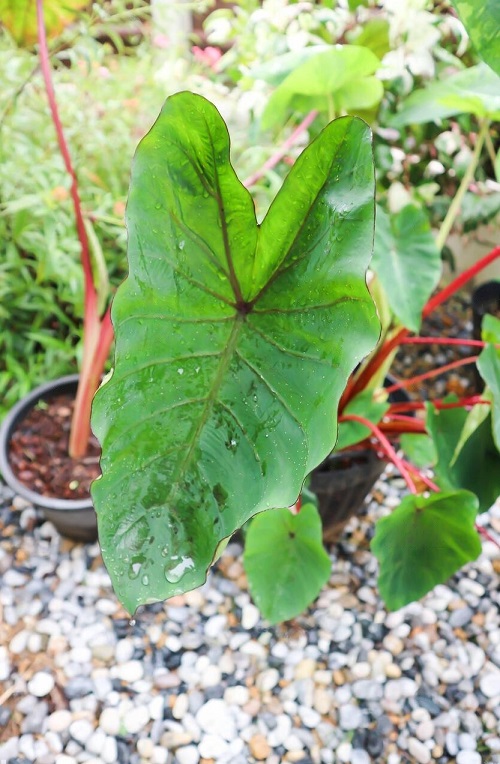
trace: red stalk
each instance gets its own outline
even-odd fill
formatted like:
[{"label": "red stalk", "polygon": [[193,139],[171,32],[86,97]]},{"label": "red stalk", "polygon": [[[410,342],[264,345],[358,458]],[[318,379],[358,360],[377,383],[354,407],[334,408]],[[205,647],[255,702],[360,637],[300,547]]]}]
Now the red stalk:
[{"label": "red stalk", "polygon": [[500,256],[500,246],[498,246],[457,277],[446,287],[428,301],[423,310],[422,314],[423,318],[427,317],[432,311],[471,280],[475,276]]},{"label": "red stalk", "polygon": [[426,476],[421,472],[416,467],[406,460],[402,460],[409,472],[410,472],[423,482],[429,489],[439,493],[440,489],[431,479]]},{"label": "red stalk", "polygon": [[406,482],[410,492],[416,494],[417,490],[413,481],[401,458],[397,454],[390,442],[378,426],[361,416],[350,414],[346,414],[339,417],[339,421],[356,421],[364,425],[369,428],[374,436],[379,442],[389,459],[397,468]]},{"label": "red stalk", "polygon": [[479,534],[483,536],[486,539],[493,543],[496,547],[500,549],[500,543],[492,536],[490,534],[484,527],[476,523],[475,528]]},{"label": "red stalk", "polygon": [[262,165],[262,167],[242,182],[247,189],[253,185],[265,175],[266,171],[275,167],[284,157],[289,149],[295,144],[302,133],[310,126],[317,116],[318,112],[314,110],[311,111],[284,142],[280,148]]},{"label": "red stalk", "polygon": [[478,347],[482,348],[485,347],[486,343],[480,340],[456,338],[426,337],[422,337],[409,337],[403,338],[400,342],[401,345],[410,344],[425,344],[448,345],[452,345],[472,347]]},{"label": "red stalk", "polygon": [[424,380],[435,377],[454,369],[477,361],[478,356],[470,356],[453,362],[419,375],[414,376],[408,379],[401,380],[391,386],[384,388],[385,392],[389,394],[399,389],[409,387]]},{"label": "red stalk", "polygon": [[43,0],[36,0],[37,26],[40,62],[51,115],[65,168],[71,179],[71,196],[74,210],[77,232],[81,250],[81,260],[84,276],[83,358],[70,435],[69,452],[72,457],[77,458],[83,456],[87,448],[90,431],[90,416],[92,397],[100,382],[113,338],[109,307],[101,321],[98,312],[97,295],[92,268],[88,239],[85,226],[77,180],[59,114],[53,85],[43,11]]},{"label": "red stalk", "polygon": [[[437,409],[464,408],[471,407],[477,404],[486,404],[490,405],[490,401],[483,399],[480,395],[476,395],[460,399],[459,401],[453,402],[445,402],[441,399],[435,399],[429,402],[433,404]],[[414,411],[425,409],[425,403],[417,401],[398,403],[391,404],[387,415],[390,416],[395,413],[413,410]]]}]

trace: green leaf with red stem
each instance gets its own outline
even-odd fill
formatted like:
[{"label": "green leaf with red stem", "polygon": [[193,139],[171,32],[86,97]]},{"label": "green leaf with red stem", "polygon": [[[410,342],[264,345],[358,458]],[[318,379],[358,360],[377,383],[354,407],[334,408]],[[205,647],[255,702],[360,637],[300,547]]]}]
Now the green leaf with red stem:
[{"label": "green leaf with red stem", "polygon": [[[374,424],[378,424],[389,408],[388,402],[374,400],[372,392],[362,392],[350,401],[343,411],[343,415],[348,415],[353,414],[361,416]],[[360,442],[371,436],[372,432],[366,425],[361,422],[347,419],[341,417],[339,421],[338,436],[334,451],[339,451]]]},{"label": "green leaf with red stem", "polygon": [[127,211],[130,276],[118,290],[112,307],[116,336],[116,361],[113,376],[95,395],[92,424],[102,446],[102,476],[93,486],[102,552],[118,596],[131,612],[141,604],[165,599],[202,584],[219,542],[262,510],[293,505],[307,476],[335,446],[338,401],[351,372],[378,339],[379,323],[366,283],[374,223],[374,177],[370,130],[361,120],[347,116],[328,125],[297,160],[259,227],[252,199],[231,168],[228,130],[218,112],[204,97],[180,92],[167,100],[157,122],[140,144],[135,157]]},{"label": "green leaf with red stem", "polygon": [[394,511],[377,522],[371,548],[380,565],[378,584],[381,596],[389,610],[396,610],[425,595],[438,584],[443,583],[466,563],[476,559],[481,551],[481,544],[474,526],[479,503],[475,495],[467,491],[447,491],[429,496],[418,495],[406,496]]},{"label": "green leaf with red stem", "polygon": [[492,401],[492,418],[493,436],[497,447],[500,452],[500,350],[496,346],[500,341],[500,319],[488,314],[484,316],[482,327],[482,335],[484,340],[492,344],[488,344],[482,352],[478,360],[477,365],[479,372],[491,391]]}]

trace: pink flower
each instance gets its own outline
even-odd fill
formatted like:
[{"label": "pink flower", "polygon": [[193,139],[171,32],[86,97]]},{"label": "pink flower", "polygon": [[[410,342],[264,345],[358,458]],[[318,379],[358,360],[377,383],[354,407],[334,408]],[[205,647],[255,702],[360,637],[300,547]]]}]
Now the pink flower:
[{"label": "pink flower", "polygon": [[212,46],[208,46],[203,49],[197,46],[193,46],[192,51],[195,58],[198,62],[210,68],[215,71],[217,71],[217,65],[222,55],[221,49]]}]

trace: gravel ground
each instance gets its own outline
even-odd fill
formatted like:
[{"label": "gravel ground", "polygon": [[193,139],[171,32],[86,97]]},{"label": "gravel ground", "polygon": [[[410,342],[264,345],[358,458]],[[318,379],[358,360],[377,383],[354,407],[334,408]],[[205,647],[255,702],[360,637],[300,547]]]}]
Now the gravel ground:
[{"label": "gravel ground", "polygon": [[[418,603],[388,614],[376,594],[376,563],[367,548],[375,517],[397,503],[402,481],[386,477],[378,483],[366,517],[352,521],[341,544],[332,550],[333,568],[330,582],[310,611],[293,621],[273,628],[261,619],[249,596],[237,544],[231,544],[204,587],[164,604],[143,608],[132,622],[116,601],[97,545],[79,545],[64,539],[32,507],[0,486],[0,763],[30,762],[38,764],[206,764],[213,762],[232,764],[292,762],[296,764],[454,762],[458,764],[500,763],[500,626],[498,578],[500,563],[497,547],[486,541],[481,559]],[[480,519],[493,532],[500,533],[500,504]]]}]

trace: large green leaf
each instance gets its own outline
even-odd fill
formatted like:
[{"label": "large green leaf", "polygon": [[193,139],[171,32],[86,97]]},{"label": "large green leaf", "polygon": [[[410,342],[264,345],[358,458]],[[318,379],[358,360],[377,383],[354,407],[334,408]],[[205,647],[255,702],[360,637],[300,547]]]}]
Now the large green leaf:
[{"label": "large green leaf", "polygon": [[[36,0],[0,0],[0,22],[12,35],[18,44],[31,45],[37,41],[37,29]],[[44,0],[43,4],[45,25],[49,34],[59,34],[67,24],[74,20],[78,10],[88,4],[84,0]]]},{"label": "large green leaf", "polygon": [[202,584],[218,543],[259,511],[294,504],[306,475],[334,448],[338,400],[355,365],[376,344],[379,323],[365,281],[373,234],[374,178],[369,127],[356,118],[343,118],[327,126],[296,162],[261,225],[257,226],[252,199],[231,168],[227,129],[215,107],[201,97],[182,92],[169,98],[151,132],[142,140],[135,157],[127,212],[130,275],[117,292],[112,311],[117,343],[114,375],[96,394],[92,423],[103,447],[102,476],[92,487],[103,555],[119,598],[131,612],[140,604],[163,599]]},{"label": "large green leaf", "polygon": [[369,109],[379,104],[383,94],[383,84],[373,76],[380,63],[376,55],[367,48],[355,45],[339,45],[310,57],[297,67],[284,79],[271,96],[262,116],[262,127],[268,128],[278,124],[282,124],[291,108],[300,111],[307,111],[314,109],[331,113],[332,109],[337,114]]},{"label": "large green leaf", "polygon": [[462,113],[469,113],[481,117],[488,117],[492,119],[500,119],[500,78],[487,66],[482,63],[459,72],[443,80],[430,83],[427,87],[413,92],[405,100],[401,109],[389,122],[395,127],[441,120]]},{"label": "large green leaf", "polygon": [[500,76],[500,4],[498,0],[482,0],[478,2],[474,0],[451,0],[465,27],[478,54]]},{"label": "large green leaf", "polygon": [[272,623],[287,620],[300,614],[317,596],[329,577],[331,569],[331,561],[323,546],[322,539],[322,525],[318,510],[312,503],[304,505],[298,514],[294,515],[287,509],[277,509],[259,514],[251,521],[245,540],[244,564],[252,597],[264,616]]},{"label": "large green leaf", "polygon": [[450,491],[429,496],[411,495],[405,497],[398,508],[389,515],[380,519],[376,525],[375,535],[371,543],[371,549],[379,561],[380,569],[378,583],[381,596],[389,609],[395,610],[423,596],[438,584],[443,583],[465,564],[477,558],[481,550],[481,544],[474,526],[478,507],[477,497],[466,491]]},{"label": "large green leaf", "polygon": [[424,211],[412,205],[407,205],[397,214],[389,215],[381,208],[377,206],[373,267],[379,278],[393,312],[402,325],[415,332],[420,330],[422,309],[439,281],[442,266],[440,253],[436,246],[427,216]]},{"label": "large green leaf", "polygon": [[488,344],[481,353],[477,362],[477,367],[483,379],[486,383],[491,391],[492,406],[492,419],[493,437],[497,448],[500,452],[500,350],[494,346],[500,343],[500,319],[488,314],[484,316],[482,324],[482,334],[483,340],[493,344]]},{"label": "large green leaf", "polygon": [[490,415],[480,423],[463,444],[458,455],[456,454],[457,444],[461,443],[464,430],[467,426],[468,412],[461,407],[438,410],[428,403],[426,422],[426,427],[434,442],[438,459],[435,467],[436,481],[444,490],[464,489],[475,493],[479,500],[479,511],[483,512],[489,509],[500,494],[500,456],[493,441]]}]

